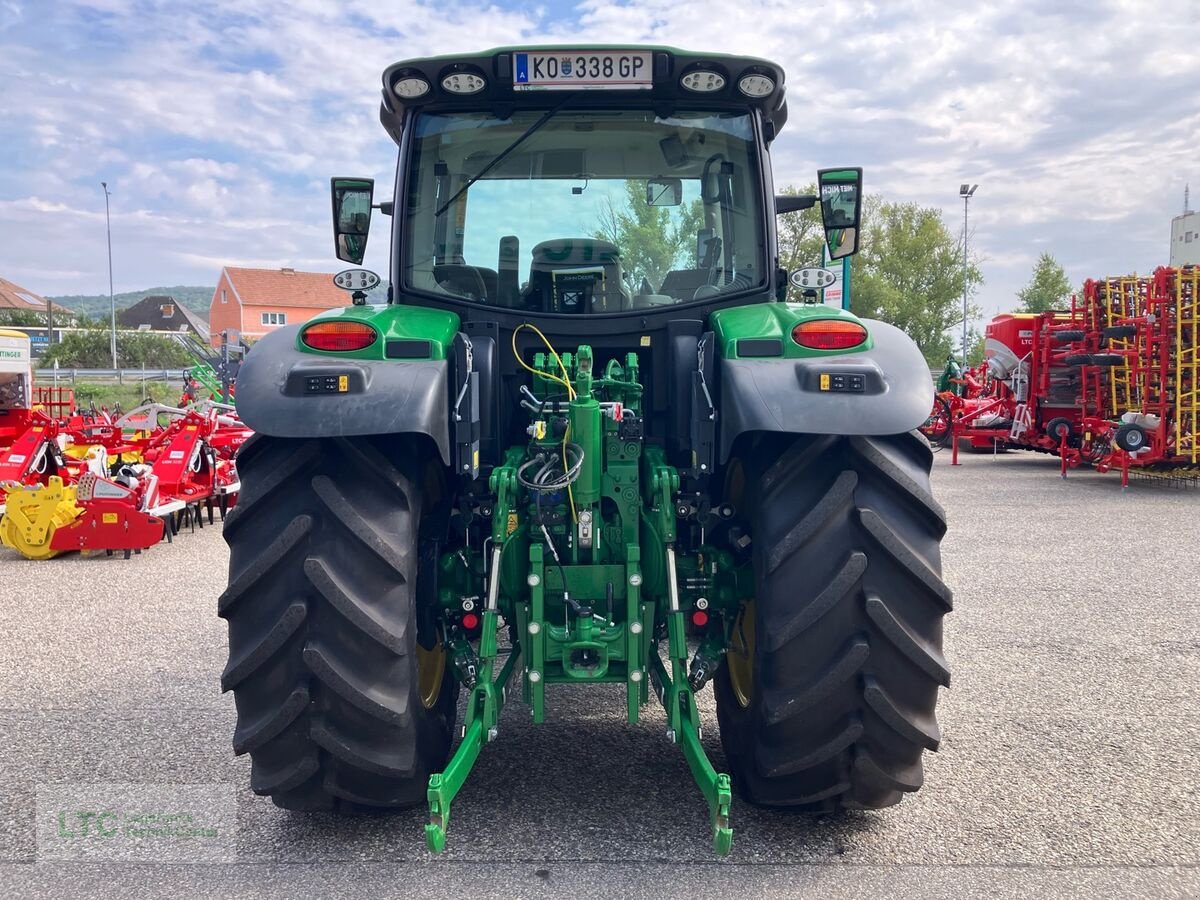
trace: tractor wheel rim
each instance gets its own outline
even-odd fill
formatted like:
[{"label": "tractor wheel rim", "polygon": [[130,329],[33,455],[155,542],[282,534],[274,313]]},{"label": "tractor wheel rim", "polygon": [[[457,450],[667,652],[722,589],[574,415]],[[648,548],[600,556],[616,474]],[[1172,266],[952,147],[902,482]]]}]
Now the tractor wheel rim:
[{"label": "tractor wheel rim", "polygon": [[425,649],[418,644],[416,650],[418,677],[418,691],[421,702],[425,709],[432,709],[436,704],[441,694],[446,668],[446,650],[439,633],[438,641],[432,649]]},{"label": "tractor wheel rim", "polygon": [[753,676],[755,649],[755,604],[752,598],[743,603],[734,627],[729,649],[726,654],[726,663],[728,667],[730,684],[735,698],[742,708],[749,708],[753,697]]}]

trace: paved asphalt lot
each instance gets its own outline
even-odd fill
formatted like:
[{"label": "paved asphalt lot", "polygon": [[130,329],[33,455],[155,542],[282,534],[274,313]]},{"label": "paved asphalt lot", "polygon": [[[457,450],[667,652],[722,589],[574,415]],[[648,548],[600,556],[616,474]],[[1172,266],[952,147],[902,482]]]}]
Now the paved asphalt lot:
[{"label": "paved asphalt lot", "polygon": [[[705,809],[680,753],[664,740],[661,713],[651,709],[640,728],[622,724],[622,693],[554,691],[551,722],[535,731],[519,702],[505,710],[500,741],[487,749],[455,806],[448,853],[436,860],[424,853],[421,810],[386,818],[350,821],[286,813],[248,792],[249,762],[232,757],[233,703],[217,686],[225,655],[225,624],[214,615],[227,555],[216,527],[130,560],[74,557],[40,563],[0,556],[0,896],[265,895],[464,896],[904,896],[1200,896],[1200,593],[1200,492],[1136,483],[1123,494],[1116,477],[1079,473],[1060,481],[1053,459],[1028,455],[968,456],[953,470],[946,452],[937,457],[935,488],[951,519],[943,559],[957,602],[945,638],[954,681],[939,707],[944,749],[928,760],[925,789],[895,809],[820,821],[734,804],[734,853],[724,862],[710,856]],[[230,863],[182,865],[39,861],[35,833],[36,786],[104,783],[235,785],[238,825]],[[710,753],[722,761],[709,691]],[[606,774],[617,780],[608,792],[586,783]]]}]

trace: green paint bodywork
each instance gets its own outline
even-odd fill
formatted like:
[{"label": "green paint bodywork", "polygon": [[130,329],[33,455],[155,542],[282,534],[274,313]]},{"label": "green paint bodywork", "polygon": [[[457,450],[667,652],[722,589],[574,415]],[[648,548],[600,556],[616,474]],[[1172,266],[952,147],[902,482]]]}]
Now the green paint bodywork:
[{"label": "green paint bodywork", "polygon": [[[223,386],[215,371],[209,364],[205,363],[187,370],[188,376],[199,384],[206,393],[219,400],[223,400]],[[234,398],[230,397],[226,402],[233,402]]]},{"label": "green paint bodywork", "polygon": [[[456,313],[416,306],[394,304],[353,306],[326,311],[311,319],[305,325],[321,322],[348,321],[368,323],[381,335],[372,345],[359,351],[343,352],[319,351],[305,345],[300,338],[303,326],[297,336],[296,348],[300,351],[326,357],[331,356],[350,359],[385,360],[385,342],[392,339],[429,341],[431,354],[423,359],[441,360],[446,358],[447,351],[460,327],[460,318]],[[405,360],[393,360],[402,364]]]},{"label": "green paint bodywork", "polygon": [[825,171],[822,176],[827,180],[853,183],[859,178],[860,174],[857,169],[846,169],[848,170]]},{"label": "green paint bodywork", "polygon": [[[438,610],[457,676],[470,691],[462,740],[444,771],[431,777],[428,788],[430,821],[426,828],[427,845],[437,853],[445,846],[450,807],[484,745],[499,736],[498,715],[515,677],[535,724],[545,721],[548,684],[623,683],[627,721],[636,723],[653,687],[666,712],[669,738],[679,744],[710,811],[714,848],[724,855],[731,847],[729,777],[713,769],[700,742],[700,718],[689,676],[688,615],[706,610],[709,622],[696,626],[707,671],[715,670],[742,600],[753,593],[753,573],[749,562],[738,563],[728,551],[702,545],[695,553],[675,555],[680,473],[668,463],[661,448],[645,444],[639,433],[622,435],[622,423],[643,413],[638,356],[631,352],[596,376],[590,346],[560,355],[575,396],[570,398],[557,360],[548,353],[534,354],[532,391],[542,409],[531,415],[529,444],[510,448],[492,474],[491,542],[489,548],[469,547],[443,554],[438,563]],[[575,445],[584,453],[570,490],[534,491],[524,485],[551,462],[558,466],[566,445]],[[477,653],[460,625],[463,611],[483,608]],[[501,621],[512,626],[510,651],[499,670],[497,630]],[[590,518],[592,525],[587,541],[579,524]],[[670,589],[668,573],[674,568],[676,591]]]},{"label": "green paint bodywork", "polygon": [[737,342],[742,339],[777,338],[782,341],[782,358],[816,358],[842,355],[870,350],[874,344],[869,332],[864,343],[848,350],[816,350],[801,346],[791,339],[791,330],[800,322],[824,319],[841,319],[860,323],[860,319],[848,311],[817,304],[757,303],[716,311],[709,317],[717,341],[717,351],[723,358],[738,359]]}]

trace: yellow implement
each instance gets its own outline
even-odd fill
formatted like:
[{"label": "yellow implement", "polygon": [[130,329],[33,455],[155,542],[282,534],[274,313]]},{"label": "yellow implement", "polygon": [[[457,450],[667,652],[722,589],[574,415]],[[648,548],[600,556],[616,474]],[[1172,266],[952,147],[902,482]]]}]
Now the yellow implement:
[{"label": "yellow implement", "polygon": [[5,515],[0,519],[0,542],[30,559],[48,559],[60,552],[50,548],[56,530],[67,526],[82,514],[83,510],[76,505],[76,486],[64,486],[61,478],[52,475],[47,485],[12,485],[8,486]]}]

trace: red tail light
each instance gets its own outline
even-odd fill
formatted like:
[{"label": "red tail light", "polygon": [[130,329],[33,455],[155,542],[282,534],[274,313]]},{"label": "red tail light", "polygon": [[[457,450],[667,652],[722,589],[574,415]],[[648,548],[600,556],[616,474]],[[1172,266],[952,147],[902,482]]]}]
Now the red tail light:
[{"label": "red tail light", "polygon": [[334,321],[313,324],[304,329],[301,334],[301,340],[307,346],[315,350],[344,352],[361,350],[370,346],[377,340],[378,334],[372,326],[354,322]]},{"label": "red tail light", "polygon": [[802,322],[792,329],[792,339],[799,345],[807,348],[821,350],[844,350],[860,345],[867,340],[867,332],[865,327],[859,323],[842,319],[825,319]]}]

